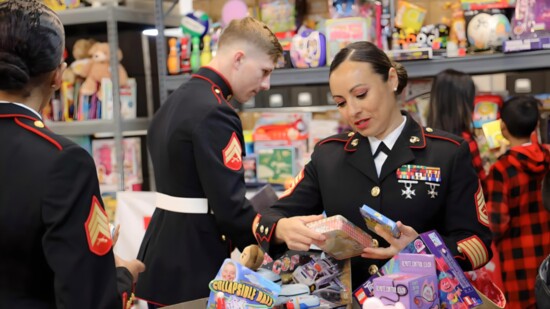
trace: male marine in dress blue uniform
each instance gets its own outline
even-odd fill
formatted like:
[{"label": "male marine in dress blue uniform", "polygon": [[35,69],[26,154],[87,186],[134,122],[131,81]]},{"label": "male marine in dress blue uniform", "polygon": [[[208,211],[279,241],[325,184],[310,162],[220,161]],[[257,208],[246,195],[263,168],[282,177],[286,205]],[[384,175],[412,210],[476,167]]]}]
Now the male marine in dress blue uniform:
[{"label": "male marine in dress blue uniform", "polygon": [[143,240],[138,257],[147,267],[137,284],[136,295],[154,304],[167,305],[207,297],[209,292],[208,284],[216,275],[224,260],[235,246],[242,248],[256,242],[249,228],[256,213],[245,196],[246,191],[242,161],[244,143],[241,122],[230,100],[232,92],[229,84],[220,73],[209,67],[203,67],[186,83],[174,92],[156,114],[148,131],[148,146],[153,164],[158,193],[156,208]]}]

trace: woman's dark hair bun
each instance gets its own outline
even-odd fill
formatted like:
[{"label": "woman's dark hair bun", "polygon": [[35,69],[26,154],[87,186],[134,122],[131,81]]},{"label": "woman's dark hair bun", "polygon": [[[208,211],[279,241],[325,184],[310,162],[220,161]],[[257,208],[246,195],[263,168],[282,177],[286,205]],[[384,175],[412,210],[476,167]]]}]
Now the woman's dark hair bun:
[{"label": "woman's dark hair bun", "polygon": [[11,90],[20,89],[28,83],[30,79],[30,74],[29,69],[27,65],[20,57],[4,52],[0,52],[0,81],[1,79],[0,88],[2,90]]}]

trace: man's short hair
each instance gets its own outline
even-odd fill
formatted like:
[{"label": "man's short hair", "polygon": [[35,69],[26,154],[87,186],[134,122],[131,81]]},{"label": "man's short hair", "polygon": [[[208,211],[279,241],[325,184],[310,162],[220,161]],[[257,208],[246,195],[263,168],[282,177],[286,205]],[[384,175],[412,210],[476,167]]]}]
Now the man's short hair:
[{"label": "man's short hair", "polygon": [[531,134],[535,129],[539,120],[539,105],[541,105],[540,101],[532,96],[516,96],[505,101],[501,110],[501,118],[510,134],[514,137],[519,138],[525,138],[530,137]]},{"label": "man's short hair", "polygon": [[232,20],[229,24],[223,31],[218,42],[218,48],[223,48],[223,46],[238,42],[247,42],[263,51],[272,59],[274,63],[277,62],[282,55],[282,47],[277,38],[265,24],[251,17],[246,17],[241,19]]}]

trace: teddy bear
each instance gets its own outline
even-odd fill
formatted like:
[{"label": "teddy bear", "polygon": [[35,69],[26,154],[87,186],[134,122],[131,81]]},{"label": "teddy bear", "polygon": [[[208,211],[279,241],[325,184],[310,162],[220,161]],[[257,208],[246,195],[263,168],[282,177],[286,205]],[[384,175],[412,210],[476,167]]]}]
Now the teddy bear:
[{"label": "teddy bear", "polygon": [[[91,61],[88,68],[83,70],[82,74],[84,74],[85,80],[81,86],[80,90],[80,94],[85,95],[92,95],[97,92],[98,98],[102,98],[101,88],[98,86],[103,78],[111,78],[111,72],[109,59],[110,52],[108,43],[98,42],[93,44],[88,53],[91,58]],[[127,85],[128,79],[127,73],[123,66],[120,63],[118,64],[119,80],[120,87]],[[122,59],[122,53],[119,48],[117,55],[119,61]]]},{"label": "teddy bear", "polygon": [[65,81],[74,84],[78,78],[84,79],[90,66],[91,60],[88,55],[88,53],[91,47],[96,41],[92,39],[78,39],[74,44],[72,50],[72,55],[74,60],[66,69],[63,74],[63,81]]}]

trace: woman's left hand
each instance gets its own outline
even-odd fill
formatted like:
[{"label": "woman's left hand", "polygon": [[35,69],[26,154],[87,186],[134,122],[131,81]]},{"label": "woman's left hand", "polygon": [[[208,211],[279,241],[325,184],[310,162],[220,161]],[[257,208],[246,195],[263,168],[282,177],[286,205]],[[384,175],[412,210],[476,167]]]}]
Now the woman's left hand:
[{"label": "woman's left hand", "polygon": [[396,224],[401,234],[399,238],[396,238],[392,236],[391,232],[384,228],[380,224],[376,225],[375,229],[376,233],[387,241],[391,246],[384,248],[378,248],[368,247],[364,249],[361,255],[363,258],[376,259],[387,259],[391,258],[398,253],[403,249],[419,235],[412,227],[404,225],[400,220]]}]

